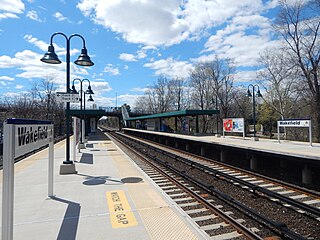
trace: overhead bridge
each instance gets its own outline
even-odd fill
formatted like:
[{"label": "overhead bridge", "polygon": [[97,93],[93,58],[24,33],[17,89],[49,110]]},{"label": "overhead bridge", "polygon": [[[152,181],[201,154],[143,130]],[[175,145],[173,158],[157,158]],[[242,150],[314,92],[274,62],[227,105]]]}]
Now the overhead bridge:
[{"label": "overhead bridge", "polygon": [[[77,109],[71,109],[70,111],[70,115],[76,117],[84,119],[86,124],[86,130],[87,128],[90,133],[90,121],[95,123],[95,128],[96,128],[98,120],[102,117],[106,116],[107,117],[114,117],[118,118],[119,128],[120,129],[122,128],[123,124],[123,117],[122,112],[120,107],[108,107],[110,108],[98,109],[87,109],[83,110]],[[141,116],[146,115],[146,113],[136,112],[130,112],[129,115],[131,117],[137,117]]]}]

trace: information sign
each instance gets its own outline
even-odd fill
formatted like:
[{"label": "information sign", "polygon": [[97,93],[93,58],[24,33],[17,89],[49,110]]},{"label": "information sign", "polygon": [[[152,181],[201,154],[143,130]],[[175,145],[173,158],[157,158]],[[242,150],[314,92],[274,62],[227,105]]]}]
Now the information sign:
[{"label": "information sign", "polygon": [[279,127],[309,127],[310,125],[310,120],[280,120],[282,121],[278,121]]},{"label": "information sign", "polygon": [[56,94],[57,100],[63,102],[67,102],[78,103],[80,100],[79,94],[68,93],[64,92],[57,92]]},{"label": "information sign", "polygon": [[311,120],[307,119],[286,119],[288,120],[283,120],[277,121],[277,125],[278,139],[279,144],[280,142],[280,127],[308,127],[309,129],[309,138],[310,146],[312,146],[312,133]]}]

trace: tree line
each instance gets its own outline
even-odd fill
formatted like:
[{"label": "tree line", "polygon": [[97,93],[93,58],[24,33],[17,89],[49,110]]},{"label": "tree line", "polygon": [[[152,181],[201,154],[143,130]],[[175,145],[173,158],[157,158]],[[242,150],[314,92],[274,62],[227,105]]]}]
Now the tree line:
[{"label": "tree line", "polygon": [[[278,36],[278,45],[268,49],[260,54],[260,62],[261,68],[257,73],[256,82],[252,83],[259,86],[262,97],[256,97],[256,111],[257,123],[263,125],[265,133],[272,137],[272,133],[276,132],[277,120],[297,118],[302,119],[307,118],[312,120],[313,132],[314,139],[320,143],[320,42],[319,38],[320,18],[320,0],[304,1],[294,1],[280,0],[279,11],[273,25],[275,36]],[[248,99],[247,94],[248,89],[247,85],[239,85],[235,79],[236,67],[232,59],[223,59],[216,56],[214,60],[207,62],[199,62],[185,79],[178,78],[170,79],[162,76],[147,90],[143,96],[138,98],[135,104],[135,110],[153,113],[161,113],[169,111],[177,111],[183,109],[220,109],[219,121],[221,125],[223,118],[232,117],[242,117],[246,120],[246,124],[252,124],[252,99]],[[200,123],[202,133],[214,131],[215,123],[210,116],[202,116]],[[290,129],[291,139],[306,140],[307,136],[305,129]]]},{"label": "tree line", "polygon": [[[54,76],[48,76],[48,77],[34,82],[31,90],[20,95],[12,98],[8,97],[1,98],[0,103],[0,120],[2,124],[5,119],[12,118],[34,119],[39,120],[48,120],[53,121],[54,125],[54,130],[55,136],[63,136],[65,133],[65,112],[64,108],[63,103],[57,101],[55,93],[56,89],[56,85],[54,83]],[[3,126],[0,126],[1,131]]]}]

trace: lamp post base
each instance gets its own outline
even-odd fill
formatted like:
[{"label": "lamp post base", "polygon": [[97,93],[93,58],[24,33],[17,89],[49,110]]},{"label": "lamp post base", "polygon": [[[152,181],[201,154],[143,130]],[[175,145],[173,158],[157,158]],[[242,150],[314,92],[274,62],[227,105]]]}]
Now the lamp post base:
[{"label": "lamp post base", "polygon": [[259,141],[259,138],[255,136],[255,137],[250,138],[253,140],[251,141]]},{"label": "lamp post base", "polygon": [[60,167],[60,175],[71,174],[76,174],[77,172],[75,168],[75,164],[73,163],[69,164],[61,164]]},{"label": "lamp post base", "polygon": [[85,144],[83,143],[79,143],[78,145],[78,149],[86,149]]}]

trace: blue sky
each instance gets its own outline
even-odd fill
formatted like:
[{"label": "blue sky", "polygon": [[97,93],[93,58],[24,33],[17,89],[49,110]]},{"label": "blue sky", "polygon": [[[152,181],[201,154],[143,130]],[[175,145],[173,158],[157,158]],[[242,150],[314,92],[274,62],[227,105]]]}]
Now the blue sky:
[{"label": "blue sky", "polygon": [[[65,52],[66,44],[63,37],[57,35],[53,40],[56,52],[63,63],[59,65],[51,65],[43,63],[39,60],[47,50],[51,35],[56,32],[62,32],[69,36],[75,32],[85,37],[88,53],[95,64],[93,67],[81,67],[71,64],[71,78],[88,78],[91,82],[95,102],[100,106],[114,106],[117,98],[118,105],[125,103],[132,105],[137,97],[143,95],[144,90],[151,85],[162,75],[171,78],[187,76],[196,63],[203,61],[211,61],[216,54],[221,58],[233,58],[237,66],[236,83],[245,85],[256,79],[256,71],[259,67],[259,53],[277,43],[271,31],[271,23],[277,11],[277,1],[241,0],[242,1],[226,0],[111,0],[107,1],[97,0],[83,0],[79,1],[55,0],[0,0],[0,98],[13,97],[30,90],[34,81],[53,76],[59,91],[65,91]],[[82,47],[81,38],[72,38],[71,43],[71,62],[75,61]]]}]

